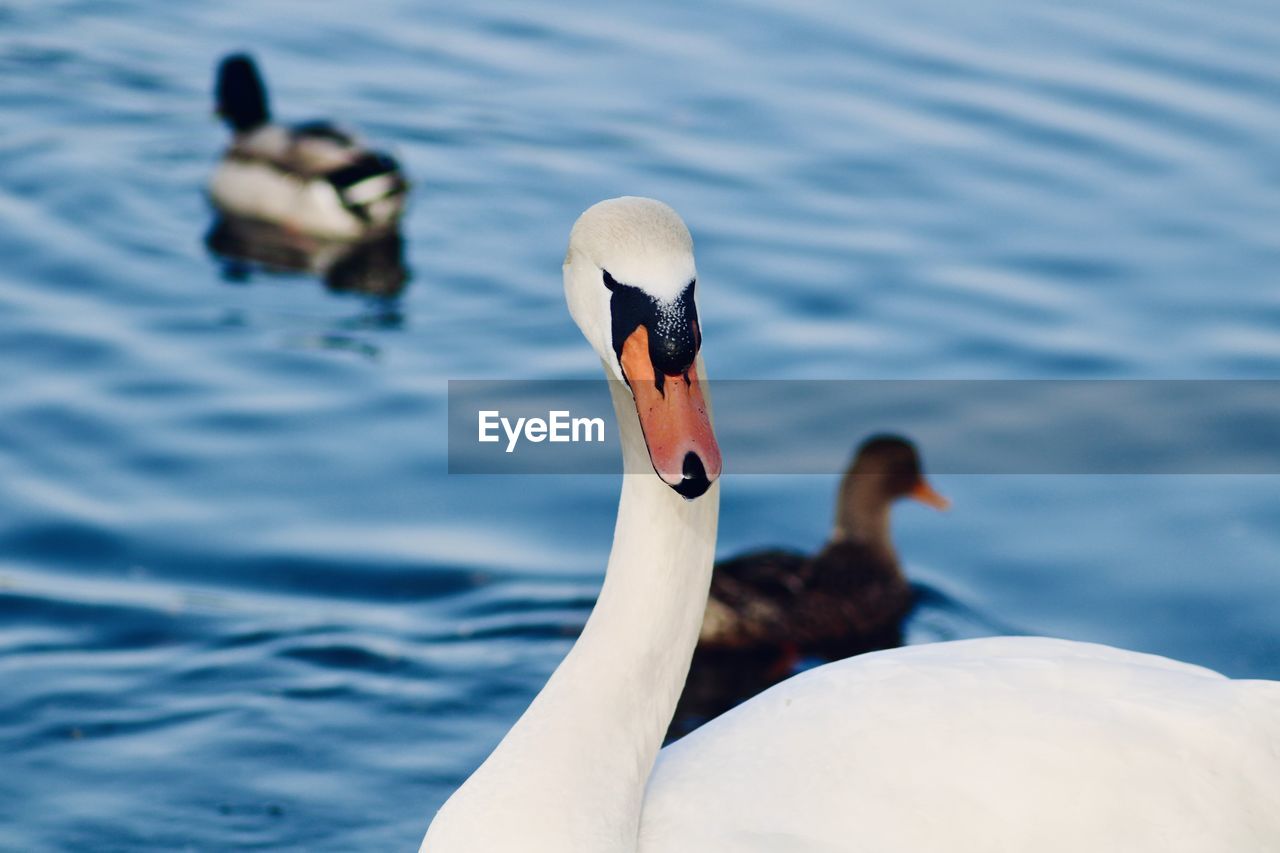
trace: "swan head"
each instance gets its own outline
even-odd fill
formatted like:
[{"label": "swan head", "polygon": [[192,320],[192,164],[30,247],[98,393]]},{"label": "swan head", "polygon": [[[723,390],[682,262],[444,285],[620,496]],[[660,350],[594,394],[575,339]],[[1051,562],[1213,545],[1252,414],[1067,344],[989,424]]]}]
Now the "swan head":
[{"label": "swan head", "polygon": [[658,477],[688,500],[704,494],[721,472],[721,459],[703,392],[699,358],[701,332],[695,299],[696,273],[691,235],[679,215],[664,203],[647,198],[623,197],[600,202],[583,213],[573,227],[563,268],[566,296],[572,316],[605,365],[610,378],[624,383],[632,395],[650,460]]},{"label": "swan head", "polygon": [[236,132],[250,131],[268,122],[270,118],[265,84],[252,58],[246,54],[233,54],[224,58],[219,66],[215,93],[217,114]]}]

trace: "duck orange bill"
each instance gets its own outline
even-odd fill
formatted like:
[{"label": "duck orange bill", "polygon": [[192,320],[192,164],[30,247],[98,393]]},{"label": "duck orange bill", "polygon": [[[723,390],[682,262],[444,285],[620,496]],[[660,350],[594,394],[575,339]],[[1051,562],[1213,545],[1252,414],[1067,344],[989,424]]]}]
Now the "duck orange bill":
[{"label": "duck orange bill", "polygon": [[639,325],[624,342],[620,359],[623,372],[631,388],[652,465],[661,479],[678,491],[686,480],[706,480],[699,494],[720,476],[722,461],[694,364],[682,375],[663,375],[659,381],[650,354],[648,329]]},{"label": "duck orange bill", "polygon": [[937,491],[925,480],[921,479],[907,495],[911,498],[941,511],[945,511],[951,508],[951,501]]}]

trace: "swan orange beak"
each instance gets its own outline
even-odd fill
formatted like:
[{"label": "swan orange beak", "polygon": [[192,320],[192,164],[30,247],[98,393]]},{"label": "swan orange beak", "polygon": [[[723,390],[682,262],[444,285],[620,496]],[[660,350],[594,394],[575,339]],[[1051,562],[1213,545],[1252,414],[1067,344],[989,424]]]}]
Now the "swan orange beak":
[{"label": "swan orange beak", "polygon": [[935,490],[933,486],[922,478],[908,493],[908,497],[941,511],[949,510],[951,506],[951,501]]},{"label": "swan orange beak", "polygon": [[623,373],[631,389],[652,465],[660,478],[688,500],[704,494],[720,475],[722,463],[707,407],[693,363],[680,375],[661,374],[655,369],[650,350],[648,329],[642,325],[634,330],[623,344],[620,360]]}]

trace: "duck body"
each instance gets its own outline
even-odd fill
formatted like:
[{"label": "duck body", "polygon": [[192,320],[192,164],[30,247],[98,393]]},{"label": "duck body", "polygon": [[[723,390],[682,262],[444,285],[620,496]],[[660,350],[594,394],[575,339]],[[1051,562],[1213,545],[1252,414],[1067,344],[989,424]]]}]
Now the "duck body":
[{"label": "duck body", "polygon": [[751,652],[770,649],[794,649],[796,653],[835,659],[900,644],[901,624],[912,604],[912,591],[894,556],[860,541],[831,542],[816,555],[780,550],[755,552],[716,564],[699,644],[700,651]]},{"label": "duck body", "polygon": [[1030,637],[1004,637],[908,647],[862,655],[801,673],[705,725],[660,753],[646,794],[639,849],[648,853],[778,852],[831,853],[1022,853],[1029,850],[1069,853],[1208,853],[1280,850],[1280,683],[1235,681],[1193,665],[1098,645]]},{"label": "duck body", "polygon": [[317,121],[289,126],[271,122],[264,85],[252,60],[242,55],[227,58],[220,67],[217,94],[219,111],[233,130],[233,138],[209,183],[209,197],[222,213],[271,224],[325,239],[353,240],[393,229],[403,213],[409,185],[393,157],[363,147],[355,135],[328,122]]}]

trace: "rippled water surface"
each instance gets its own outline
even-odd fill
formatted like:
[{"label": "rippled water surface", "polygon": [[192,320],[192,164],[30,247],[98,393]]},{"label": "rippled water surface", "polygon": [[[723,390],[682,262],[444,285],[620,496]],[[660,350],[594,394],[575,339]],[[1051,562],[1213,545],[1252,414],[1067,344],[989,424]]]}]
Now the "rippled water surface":
[{"label": "rippled water surface", "polygon": [[[565,651],[593,601],[610,539],[618,482],[609,476],[502,478],[445,475],[446,379],[595,377],[599,366],[564,311],[558,271],[570,223],[592,201],[623,193],[660,196],[683,213],[698,240],[701,306],[711,373],[736,378],[1277,378],[1280,316],[1280,12],[1272,2],[948,3],[739,2],[366,4],[48,2],[0,6],[0,258],[0,755],[0,847],[9,850],[412,850],[436,807],[495,743]],[[897,512],[897,540],[914,575],[933,589],[909,630],[913,641],[1016,630],[1111,642],[1185,658],[1240,676],[1280,677],[1280,500],[1275,477],[937,477],[956,505],[946,517],[908,506]],[[309,278],[228,270],[203,245],[212,220],[200,189],[225,137],[210,115],[210,71],[219,54],[242,47],[258,53],[282,117],[342,116],[397,152],[418,185],[403,235],[412,281],[395,301],[336,292]],[[827,477],[728,476],[724,488],[720,553],[766,544],[813,547],[826,535],[839,457]],[[865,424],[827,424],[857,442]]]}]

